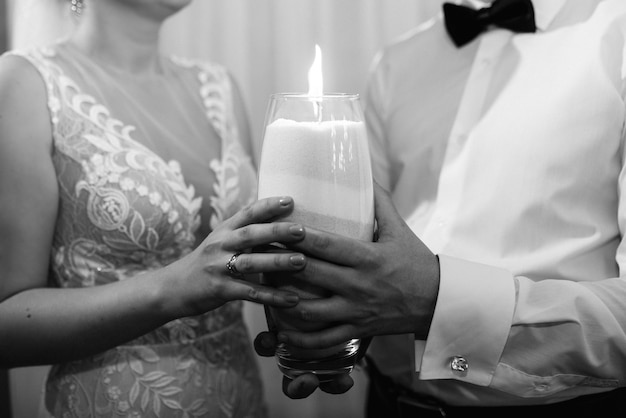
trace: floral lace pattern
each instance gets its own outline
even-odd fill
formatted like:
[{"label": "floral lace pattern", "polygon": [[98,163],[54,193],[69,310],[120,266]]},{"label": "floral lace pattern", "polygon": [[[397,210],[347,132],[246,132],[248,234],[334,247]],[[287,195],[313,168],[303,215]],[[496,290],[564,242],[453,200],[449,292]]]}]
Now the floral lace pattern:
[{"label": "floral lace pattern", "polygon": [[[62,49],[48,48],[21,54],[37,68],[44,79],[48,94],[48,105],[53,128],[53,161],[57,174],[60,195],[59,212],[52,248],[51,281],[59,287],[88,287],[128,279],[139,273],[162,267],[190,252],[195,244],[202,198],[197,197],[193,186],[186,184],[177,161],[166,161],[133,138],[134,127],[114,118],[106,107],[81,89],[63,70],[56,60]],[[46,385],[46,408],[53,417],[264,417],[266,413],[257,367],[241,312],[242,302],[234,302],[201,316],[176,320],[127,344],[88,359],[53,366]],[[198,92],[204,103],[206,116],[222,140],[222,156],[209,163],[216,179],[209,197],[212,213],[210,221],[211,228],[254,198],[249,184],[244,194],[241,182],[254,180],[252,165],[239,143],[230,101],[230,85],[226,71],[218,66],[173,59],[182,71],[193,71],[197,74]]]}]

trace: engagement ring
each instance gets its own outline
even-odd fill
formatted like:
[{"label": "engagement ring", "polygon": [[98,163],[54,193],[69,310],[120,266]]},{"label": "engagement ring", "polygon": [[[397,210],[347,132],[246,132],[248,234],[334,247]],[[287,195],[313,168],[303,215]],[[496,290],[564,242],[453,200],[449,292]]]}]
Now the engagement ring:
[{"label": "engagement ring", "polygon": [[233,254],[229,260],[226,264],[226,267],[228,271],[231,275],[235,277],[240,278],[244,275],[243,274],[237,270],[237,268],[235,264],[236,261],[238,256],[242,254],[241,252],[236,252],[238,253]]}]

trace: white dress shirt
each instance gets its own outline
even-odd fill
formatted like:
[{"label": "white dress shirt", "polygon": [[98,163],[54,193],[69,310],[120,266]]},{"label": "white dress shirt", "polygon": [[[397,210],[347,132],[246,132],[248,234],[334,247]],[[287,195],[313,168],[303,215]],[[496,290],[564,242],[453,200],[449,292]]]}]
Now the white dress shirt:
[{"label": "white dress shirt", "polygon": [[[626,222],[626,172],[624,164],[626,0],[533,0],[538,32],[518,35],[503,29],[492,29],[460,49],[448,37],[440,15],[384,49],[375,61],[365,102],[375,177],[391,193],[397,208],[412,229],[440,259],[441,282],[432,325],[426,341],[414,341],[413,336],[375,337],[369,351],[383,372],[417,392],[434,396],[451,405],[508,405],[548,403],[626,385],[626,277],[626,248],[622,237]],[[451,368],[455,360],[467,361],[467,371]]]}]

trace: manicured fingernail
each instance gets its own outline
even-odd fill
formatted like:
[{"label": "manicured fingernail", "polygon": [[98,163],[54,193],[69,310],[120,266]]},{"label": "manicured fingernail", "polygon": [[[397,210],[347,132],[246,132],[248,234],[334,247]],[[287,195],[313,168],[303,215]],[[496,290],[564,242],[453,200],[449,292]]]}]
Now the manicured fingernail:
[{"label": "manicured fingernail", "polygon": [[304,235],[304,227],[300,225],[293,225],[289,227],[289,230],[291,234],[297,237],[300,237]]},{"label": "manicured fingernail", "polygon": [[294,304],[299,302],[299,297],[296,295],[287,295],[286,297],[285,295],[285,300],[289,303],[290,303]]},{"label": "manicured fingernail", "polygon": [[298,267],[303,266],[305,263],[305,257],[302,255],[294,255],[289,258],[289,260],[291,265]]},{"label": "manicured fingernail", "polygon": [[286,207],[284,206],[288,206],[292,204],[293,200],[291,197],[285,196],[286,197],[281,197],[279,201],[280,205]]}]

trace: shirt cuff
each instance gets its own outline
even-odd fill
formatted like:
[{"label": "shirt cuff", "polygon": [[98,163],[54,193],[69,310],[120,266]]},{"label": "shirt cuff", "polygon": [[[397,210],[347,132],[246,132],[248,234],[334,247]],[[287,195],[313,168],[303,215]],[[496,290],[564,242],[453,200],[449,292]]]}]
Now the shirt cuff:
[{"label": "shirt cuff", "polygon": [[[416,369],[420,369],[420,380],[439,379],[455,379],[482,386],[489,386],[509,334],[515,306],[515,284],[513,275],[505,269],[467,261],[439,254],[440,270],[440,286],[434,315],[421,360],[416,357]],[[416,355],[418,355],[420,342],[416,341]]]}]

